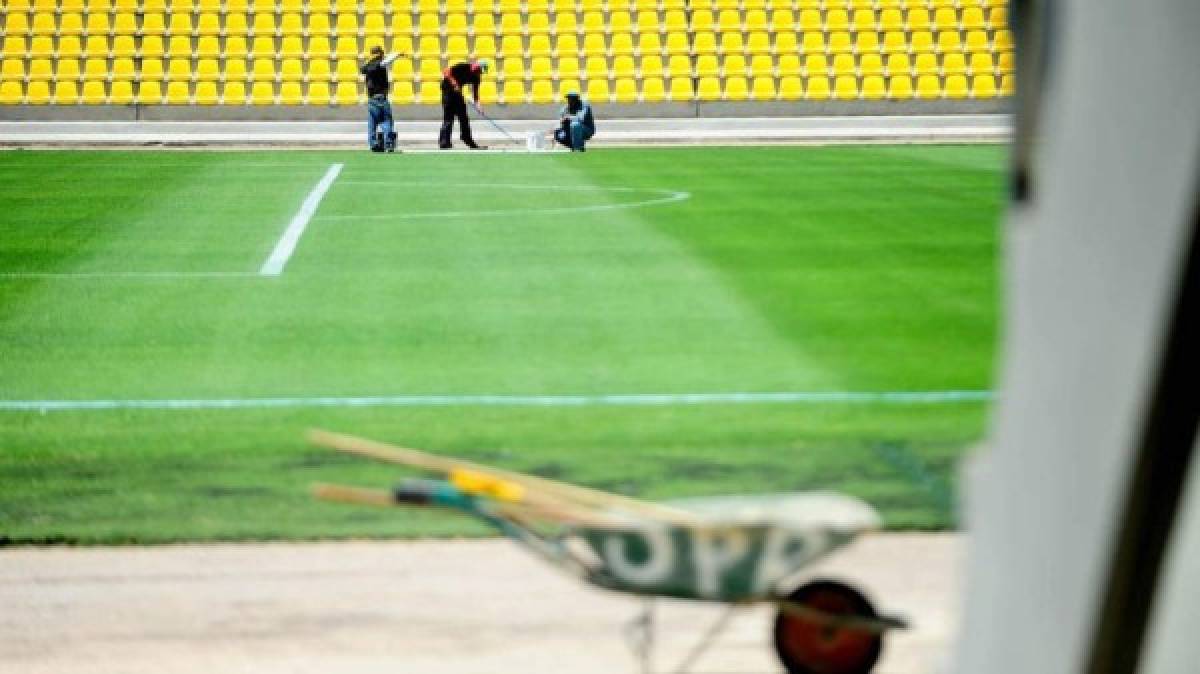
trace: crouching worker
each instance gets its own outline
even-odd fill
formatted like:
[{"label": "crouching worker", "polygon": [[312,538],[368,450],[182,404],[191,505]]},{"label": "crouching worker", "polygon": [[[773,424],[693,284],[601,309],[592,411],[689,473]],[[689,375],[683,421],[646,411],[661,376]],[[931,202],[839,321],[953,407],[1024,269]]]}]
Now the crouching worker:
[{"label": "crouching worker", "polygon": [[371,57],[360,69],[361,74],[365,77],[368,100],[368,145],[373,152],[395,152],[397,135],[393,130],[393,118],[388,96],[390,85],[387,69],[400,56],[396,52],[385,57],[381,46],[373,46],[370,51]]},{"label": "crouching worker", "polygon": [[581,98],[579,92],[571,91],[566,95],[566,103],[561,112],[561,128],[556,130],[554,136],[556,141],[574,151],[586,152],[585,143],[595,134],[595,124],[592,110],[589,103]]}]

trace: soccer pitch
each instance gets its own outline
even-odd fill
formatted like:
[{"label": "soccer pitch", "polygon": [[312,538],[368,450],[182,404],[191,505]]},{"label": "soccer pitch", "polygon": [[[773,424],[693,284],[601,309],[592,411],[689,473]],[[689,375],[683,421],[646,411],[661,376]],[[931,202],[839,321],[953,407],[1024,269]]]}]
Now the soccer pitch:
[{"label": "soccer pitch", "polygon": [[984,433],[998,319],[997,246],[1004,149],[998,146],[872,146],[597,150],[586,154],[370,155],[364,152],[0,152],[0,537],[13,541],[99,542],[479,534],[477,526],[440,513],[361,510],[313,502],[306,489],[315,480],[387,486],[397,471],[312,449],[303,442],[306,427],[326,427],[649,498],[755,491],[834,489],[861,496],[880,508],[891,528],[951,527],[956,460]]}]

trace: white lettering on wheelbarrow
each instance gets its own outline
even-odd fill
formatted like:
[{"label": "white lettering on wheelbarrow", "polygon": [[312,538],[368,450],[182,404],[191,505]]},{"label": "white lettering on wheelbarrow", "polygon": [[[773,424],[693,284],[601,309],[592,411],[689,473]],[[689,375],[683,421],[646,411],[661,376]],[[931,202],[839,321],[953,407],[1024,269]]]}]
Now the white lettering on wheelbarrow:
[{"label": "white lettering on wheelbarrow", "polygon": [[[667,530],[662,527],[647,527],[641,533],[608,537],[604,540],[603,553],[606,561],[615,576],[627,582],[638,585],[651,585],[665,581],[672,571],[674,564],[674,556],[671,539]],[[629,558],[627,542],[630,536],[637,536],[643,539],[646,550],[645,560],[639,564]]]},{"label": "white lettering on wheelbarrow", "polygon": [[696,571],[696,580],[697,592],[700,596],[709,597],[718,596],[721,591],[721,579],[724,573],[737,564],[747,553],[749,546],[748,539],[744,532],[730,529],[721,531],[707,530],[697,530],[693,538],[693,561]]}]

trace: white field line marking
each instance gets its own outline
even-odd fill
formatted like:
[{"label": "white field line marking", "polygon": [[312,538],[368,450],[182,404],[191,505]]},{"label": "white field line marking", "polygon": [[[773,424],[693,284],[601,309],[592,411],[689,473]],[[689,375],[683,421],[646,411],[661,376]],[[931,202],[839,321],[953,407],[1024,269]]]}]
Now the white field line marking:
[{"label": "white field line marking", "polygon": [[82,410],[291,408],[314,407],[437,407],[460,406],[571,407],[604,406],[659,406],[721,404],[942,404],[990,402],[995,398],[993,391],[979,390],[935,391],[829,392],[744,392],[587,394],[573,395],[407,395],[351,397],[282,397],[203,399],[49,400],[0,400],[0,411],[36,411],[41,412]]},{"label": "white field line marking", "polygon": [[332,164],[323,177],[308,195],[280,238],[272,252],[259,271],[261,276],[276,276],[280,275],[295,249],[300,237],[319,206],[321,200],[341,171],[344,165],[340,163]]},{"label": "white field line marking", "polygon": [[[490,183],[456,183],[455,187],[491,188],[509,190],[618,192],[623,193],[637,192],[664,195],[646,200],[608,204],[543,208],[529,208],[474,211],[440,211],[417,213],[368,214],[331,214],[318,216],[322,219],[369,219],[402,220],[428,218],[441,218],[507,216],[537,214],[553,214],[616,210],[658,205],[683,201],[691,197],[690,192],[653,188],[589,186],[536,185]],[[421,182],[343,181],[347,184],[364,185],[383,185],[409,187],[446,187],[446,183]]]},{"label": "white field line marking", "polygon": [[207,278],[234,278],[257,277],[257,272],[211,271],[164,271],[160,272],[150,271],[109,271],[87,272],[30,272],[16,271],[14,272],[0,272],[0,278],[36,278],[69,279],[117,278],[152,279]]}]

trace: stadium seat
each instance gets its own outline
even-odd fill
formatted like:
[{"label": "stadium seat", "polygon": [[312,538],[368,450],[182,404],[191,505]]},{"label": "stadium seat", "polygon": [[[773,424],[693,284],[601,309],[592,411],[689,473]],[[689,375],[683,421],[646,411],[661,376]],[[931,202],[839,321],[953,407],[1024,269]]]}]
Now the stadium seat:
[{"label": "stadium seat", "polygon": [[945,75],[962,75],[966,74],[968,69],[965,55],[960,52],[952,52],[944,55],[942,63],[942,73]]},{"label": "stadium seat", "polygon": [[103,82],[109,79],[108,65],[106,59],[100,58],[89,58],[85,63],[83,74],[84,81],[96,81]]},{"label": "stadium seat", "polygon": [[725,85],[723,95],[723,99],[729,101],[739,102],[747,100],[750,96],[746,79],[743,75],[725,78]]},{"label": "stadium seat", "polygon": [[44,81],[32,81],[27,84],[25,95],[27,104],[36,105],[44,105],[51,103],[51,97],[49,83]]},{"label": "stadium seat", "polygon": [[[917,31],[912,34],[910,44],[910,48],[913,53],[931,52],[936,50],[932,32],[922,31]],[[956,31],[953,35],[957,36]]]},{"label": "stadium seat", "polygon": [[304,101],[304,97],[300,82],[292,81],[286,81],[280,86],[279,104],[286,105],[301,105]]},{"label": "stadium seat", "polygon": [[135,99],[133,88],[133,82],[129,81],[115,81],[111,83],[108,102],[111,105],[127,105],[133,103]]},{"label": "stadium seat", "polygon": [[[937,38],[936,50],[941,53],[946,53],[962,51],[963,45],[959,32],[956,30],[947,30],[939,32]],[[914,35],[914,51],[919,51]]]},{"label": "stadium seat", "polygon": [[810,53],[805,56],[803,70],[803,74],[809,77],[828,74],[829,70],[829,66],[825,54],[821,53]]},{"label": "stadium seat", "polygon": [[1010,74],[1005,74],[1001,76],[1000,89],[1000,94],[1007,96],[1015,95],[1016,89],[1014,75]]},{"label": "stadium seat", "polygon": [[256,80],[253,84],[248,99],[248,103],[255,105],[271,105],[275,104],[275,96],[273,83]]},{"label": "stadium seat", "polygon": [[997,69],[1000,73],[1005,74],[1013,73],[1015,70],[1015,64],[1013,52],[1002,52],[998,54]]},{"label": "stadium seat", "polygon": [[[334,99],[337,104],[342,105],[356,105],[359,101],[359,97],[356,83],[343,81],[338,83]],[[437,84],[433,82],[433,86],[436,88]],[[438,100],[440,100],[440,91],[439,96]]]},{"label": "stadium seat", "polygon": [[863,99],[870,100],[881,100],[887,98],[887,93],[885,81],[883,77],[879,75],[868,75],[863,78],[862,89],[861,95]]},{"label": "stadium seat", "polygon": [[723,94],[719,78],[710,76],[711,77],[699,77],[696,95],[699,100],[704,101],[717,101],[721,100]]},{"label": "stadium seat", "polygon": [[898,53],[888,55],[886,68],[888,76],[905,75],[910,75],[912,72],[912,65],[907,54]]},{"label": "stadium seat", "polygon": [[696,54],[717,53],[718,51],[716,38],[714,33],[708,32],[696,34],[693,46],[693,50]]},{"label": "stadium seat", "polygon": [[960,27],[956,10],[951,7],[940,7],[935,10],[933,21],[933,26],[936,31],[953,31],[957,32]]},{"label": "stadium seat", "polygon": [[691,46],[687,34],[680,32],[672,32],[667,34],[667,38],[664,47],[664,51],[666,55],[671,55],[688,54],[691,50]]},{"label": "stadium seat", "polygon": [[592,103],[608,102],[610,98],[610,93],[607,79],[589,79],[587,83],[586,96]]},{"label": "stadium seat", "polygon": [[913,98],[913,88],[911,78],[907,75],[889,75],[888,96],[889,100],[908,100]]},{"label": "stadium seat", "polygon": [[839,53],[834,55],[832,66],[832,73],[837,76],[844,75],[853,75],[857,74],[857,66],[853,55],[848,53]]},{"label": "stadium seat", "polygon": [[826,32],[835,32],[848,31],[850,28],[850,22],[846,9],[832,9],[827,11],[825,25]]},{"label": "stadium seat", "polygon": [[24,92],[21,82],[12,80],[4,80],[0,82],[0,105],[20,104],[24,102]]},{"label": "stadium seat", "polygon": [[284,82],[291,81],[302,81],[306,78],[303,64],[301,60],[296,58],[288,58],[283,60],[280,66],[279,75]]},{"label": "stadium seat", "polygon": [[302,38],[293,36],[291,37],[284,37],[281,42],[281,45],[276,53],[277,56],[286,57],[303,57],[307,54],[304,47]]},{"label": "stadium seat", "polygon": [[975,53],[971,54],[969,66],[970,72],[975,75],[986,74],[990,75],[995,73],[996,68],[991,52],[985,53]]},{"label": "stadium seat", "polygon": [[997,94],[995,78],[992,74],[986,74],[982,75],[975,75],[972,80],[972,85],[971,94],[974,99],[990,99],[995,98]]},{"label": "stadium seat", "polygon": [[833,95],[835,99],[842,100],[858,100],[859,94],[856,77],[852,75],[839,75],[835,79]]},{"label": "stadium seat", "polygon": [[935,75],[920,75],[917,80],[916,91],[916,97],[920,99],[936,99],[941,98],[942,94],[939,78]]},{"label": "stadium seat", "polygon": [[987,24],[982,7],[977,7],[967,6],[963,8],[961,20],[961,28],[965,30],[970,30],[983,29],[987,28]]},{"label": "stadium seat", "polygon": [[868,53],[861,55],[859,62],[859,71],[863,76],[876,75],[881,75],[885,72],[881,55],[877,53]]},{"label": "stadium seat", "polygon": [[632,78],[618,78],[615,83],[613,94],[613,100],[617,103],[633,103],[638,101],[640,97],[636,80]]},{"label": "stadium seat", "polygon": [[162,102],[163,94],[160,81],[146,81],[144,80],[139,83],[135,100],[139,104],[159,104]]},{"label": "stadium seat", "polygon": [[244,58],[248,56],[250,52],[244,37],[237,36],[235,37],[226,37],[224,45],[223,54],[228,58]]},{"label": "stadium seat", "polygon": [[780,79],[779,90],[779,96],[782,100],[793,101],[802,99],[804,95],[802,83],[800,78],[796,76],[785,76]]},{"label": "stadium seat", "polygon": [[696,96],[693,85],[693,79],[690,77],[674,77],[670,79],[669,100],[676,102],[690,102],[695,100]]},{"label": "stadium seat", "polygon": [[969,97],[970,93],[966,76],[962,74],[955,74],[946,77],[945,86],[945,97],[949,99],[964,99]]},{"label": "stadium seat", "polygon": [[114,81],[131,81],[137,78],[137,72],[132,58],[118,58],[113,61],[111,72],[111,79]]},{"label": "stadium seat", "polygon": [[756,76],[753,80],[750,94],[752,99],[758,101],[768,101],[775,100],[777,96],[774,77],[768,76]]},{"label": "stadium seat", "polygon": [[883,9],[880,15],[879,29],[883,31],[904,31],[906,27],[903,15],[899,9]]},{"label": "stadium seat", "polygon": [[912,67],[913,72],[918,75],[924,75],[928,74],[937,75],[940,71],[936,55],[932,53],[918,53],[915,57]]},{"label": "stadium seat", "polygon": [[[154,81],[162,81],[165,76],[165,72],[163,68],[163,61],[157,58],[149,59],[143,58],[138,73],[138,78],[141,82]],[[161,98],[161,90],[158,97]],[[141,95],[139,90],[139,97]]]},{"label": "stadium seat", "polygon": [[692,62],[688,57],[681,55],[670,56],[668,63],[668,73],[673,78],[691,77],[695,74],[702,76],[701,67],[712,75],[720,74],[719,62],[714,54],[697,56],[697,64],[696,73],[693,73]]},{"label": "stadium seat", "polygon": [[735,76],[745,76],[747,72],[747,66],[744,57],[739,53],[735,53],[724,57],[722,64],[722,74],[727,78]]},{"label": "stadium seat", "polygon": [[816,100],[821,101],[828,100],[832,94],[828,78],[823,76],[807,77],[806,82],[805,91],[807,100]]},{"label": "stadium seat", "polygon": [[994,35],[993,47],[996,51],[1007,52],[1013,50],[1013,41],[1011,31],[1005,29],[1003,30],[997,30]]},{"label": "stadium seat", "polygon": [[988,12],[987,27],[994,30],[1006,29],[1008,24],[1007,19],[1007,7],[992,7]]},{"label": "stadium seat", "polygon": [[217,81],[203,81],[197,83],[193,100],[196,105],[217,105],[220,101],[220,96],[217,87]]},{"label": "stadium seat", "polygon": [[823,32],[806,32],[803,35],[800,51],[806,54],[818,53],[823,54],[827,51],[825,35]]},{"label": "stadium seat", "polygon": [[661,102],[667,99],[667,95],[662,77],[650,77],[643,79],[643,87],[641,97],[644,102],[654,103]]},{"label": "stadium seat", "polygon": [[530,93],[530,102],[537,104],[545,104],[552,103],[555,99],[553,83],[550,79],[537,79],[533,81]]}]

